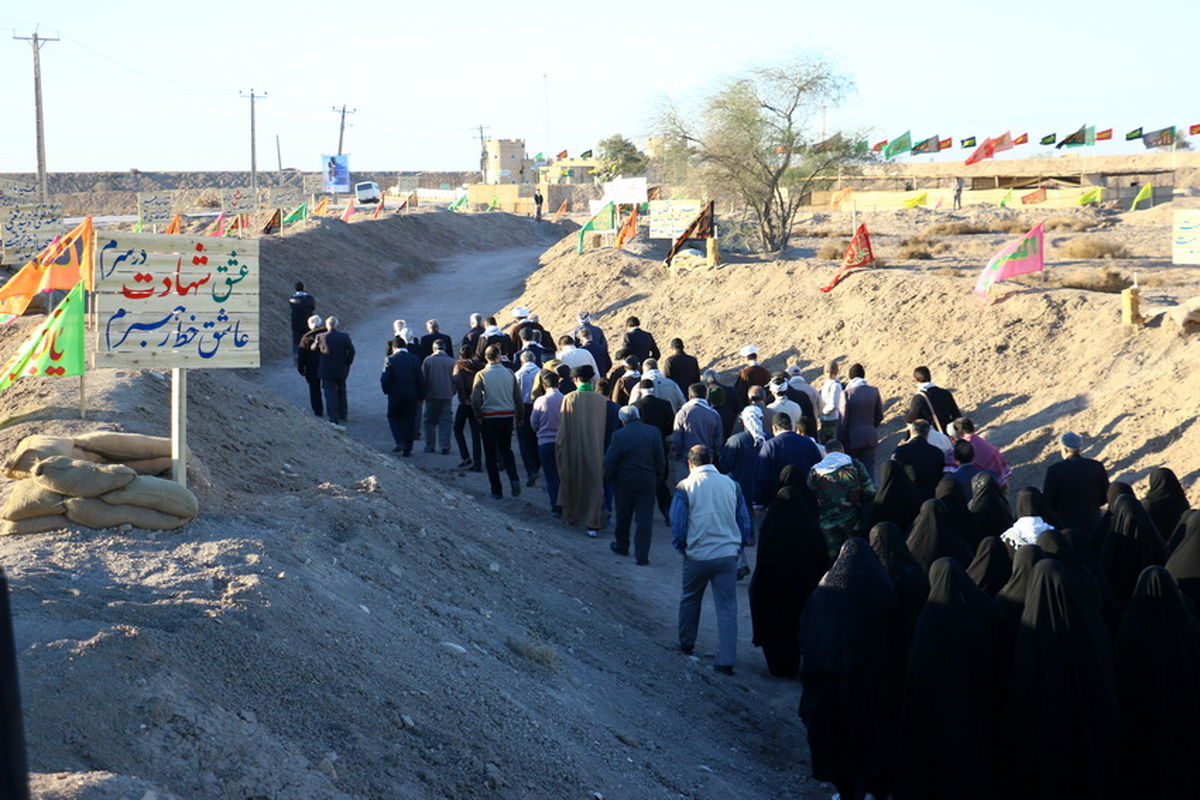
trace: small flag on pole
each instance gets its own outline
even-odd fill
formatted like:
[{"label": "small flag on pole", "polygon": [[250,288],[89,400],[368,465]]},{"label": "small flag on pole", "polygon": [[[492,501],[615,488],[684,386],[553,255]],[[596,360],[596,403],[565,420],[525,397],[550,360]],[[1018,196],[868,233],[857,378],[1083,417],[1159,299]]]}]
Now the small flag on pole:
[{"label": "small flag on pole", "polygon": [[568,150],[564,149],[563,151],[559,152],[556,156],[556,158],[561,159],[568,159]]},{"label": "small flag on pole", "polygon": [[977,295],[986,298],[995,284],[1005,279],[1044,270],[1044,242],[1043,223],[1039,223],[1020,239],[1005,246],[991,259],[982,271],[974,291]]},{"label": "small flag on pole", "polygon": [[1028,143],[1029,139],[1028,133],[1024,133],[1013,139],[1012,143],[1015,147],[1015,145],[1023,145]]},{"label": "small flag on pole", "polygon": [[1039,140],[1039,144],[1045,146],[1054,145],[1056,141],[1056,133],[1051,133],[1044,136]]},{"label": "small flag on pole", "polygon": [[568,200],[564,199],[556,212],[554,217],[553,222],[557,223],[563,214],[567,211],[568,207]]},{"label": "small flag on pole", "polygon": [[888,140],[883,140],[872,145],[871,150],[875,152],[880,152],[888,145]]},{"label": "small flag on pole", "polygon": [[375,210],[372,215],[372,219],[378,219],[381,215],[385,208],[385,198],[381,197],[377,203]]},{"label": "small flag on pole", "polygon": [[1047,197],[1047,191],[1045,187],[1042,187],[1021,197],[1021,203],[1024,205],[1038,204],[1046,201]]},{"label": "small flag on pole", "polygon": [[175,214],[170,222],[164,231],[164,235],[178,235],[182,233],[182,219],[180,214]]},{"label": "small flag on pole", "polygon": [[271,235],[280,233],[282,229],[282,210],[277,208],[262,231],[263,235]]},{"label": "small flag on pole", "polygon": [[1006,208],[1008,204],[1012,202],[1013,198],[1013,190],[1010,188],[1006,195],[999,201],[998,206],[1000,208]]},{"label": "small flag on pole", "polygon": [[1193,124],[1195,125],[1190,125],[1189,130],[1189,135],[1200,135],[1200,124]]},{"label": "small flag on pole", "polygon": [[219,237],[224,235],[225,216],[224,212],[221,212],[216,219],[212,227],[207,234],[208,236]]},{"label": "small flag on pole", "polygon": [[928,204],[928,192],[926,191],[915,194],[911,197],[906,199],[903,204],[904,208],[909,209]]},{"label": "small flag on pole", "polygon": [[55,239],[19,270],[0,289],[0,324],[8,323],[24,314],[35,294],[56,290],[69,290],[82,280],[86,285],[91,283],[95,240],[92,216],[89,216],[69,232]]},{"label": "small flag on pole", "polygon": [[542,152],[540,150],[533,158],[534,161],[539,161],[544,160],[544,156]]},{"label": "small flag on pole", "polygon": [[499,203],[499,194],[495,194],[486,209],[489,212],[496,208]]},{"label": "small flag on pole", "polygon": [[286,224],[295,223],[307,219],[308,215],[308,203],[303,203],[286,217],[282,220]]},{"label": "small flag on pole", "polygon": [[1135,210],[1140,202],[1144,200],[1150,200],[1152,206],[1152,185],[1149,183],[1145,183],[1141,188],[1132,202],[1130,210]]},{"label": "small flag on pole", "polygon": [[939,136],[935,135],[917,143],[911,150],[912,154],[931,153],[940,151]]},{"label": "small flag on pole", "polygon": [[1126,141],[1130,141],[1142,138],[1143,134],[1143,128],[1139,126],[1139,127],[1130,131],[1126,133],[1125,137]]},{"label": "small flag on pole", "polygon": [[907,131],[896,139],[889,142],[884,146],[883,153],[884,157],[889,159],[895,156],[906,152],[910,152],[912,148],[911,135],[911,131]]},{"label": "small flag on pole", "polygon": [[971,136],[961,140],[960,145],[961,149],[973,148],[977,146],[977,140],[975,136]]},{"label": "small flag on pole", "polygon": [[341,217],[341,221],[348,223],[356,211],[355,197],[350,197],[346,207]]},{"label": "small flag on pole", "polygon": [[997,153],[1013,149],[1014,143],[1011,137],[1010,132],[1006,131],[1005,133],[993,140],[994,151]]},{"label": "small flag on pole", "polygon": [[1110,128],[1105,130],[1097,132],[1095,135],[1095,140],[1099,141],[1102,140],[1112,140],[1113,129]]},{"label": "small flag on pole", "polygon": [[623,225],[617,237],[616,246],[620,250],[624,243],[630,240],[636,236],[637,231],[638,213],[636,204],[633,208],[629,217]]},{"label": "small flag on pole", "polygon": [[579,157],[581,159],[588,159],[593,157],[593,151],[590,149],[581,153]]},{"label": "small flag on pole", "polygon": [[838,284],[847,273],[853,269],[870,265],[875,261],[868,233],[865,222],[858,227],[843,256],[841,267],[832,280],[827,286],[819,288],[821,292],[828,293]]},{"label": "small flag on pole", "polygon": [[965,165],[971,165],[986,159],[993,158],[996,152],[995,145],[995,141],[991,138],[986,138],[982,144],[978,146],[964,162]]},{"label": "small flag on pole", "polygon": [[84,318],[85,314],[84,283],[80,280],[8,361],[0,372],[0,391],[6,389],[20,378],[41,375],[59,377],[83,375],[85,370],[85,347]]},{"label": "small flag on pole", "polygon": [[1090,190],[1081,194],[1077,201],[1077,205],[1086,205],[1095,203],[1099,203],[1102,199],[1102,187],[1098,186]]},{"label": "small flag on pole", "polygon": [[329,197],[322,197],[321,199],[312,210],[312,215],[319,217],[326,216],[329,212]]},{"label": "small flag on pole", "polygon": [[1170,147],[1175,144],[1175,126],[1171,126],[1155,131],[1148,132],[1142,138],[1144,146],[1148,149],[1160,147]]},{"label": "small flag on pole", "polygon": [[939,140],[939,150],[951,149],[953,142],[952,136],[944,139]]}]

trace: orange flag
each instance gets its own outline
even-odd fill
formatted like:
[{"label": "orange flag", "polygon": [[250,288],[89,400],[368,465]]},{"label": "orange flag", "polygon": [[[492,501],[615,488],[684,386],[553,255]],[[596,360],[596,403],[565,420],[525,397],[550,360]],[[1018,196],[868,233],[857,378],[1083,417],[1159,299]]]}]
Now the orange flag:
[{"label": "orange flag", "polygon": [[820,288],[821,292],[829,293],[850,270],[868,265],[874,262],[873,252],[865,223],[859,226],[844,254],[841,267],[832,280],[827,286]]},{"label": "orange flag", "polygon": [[1047,191],[1045,187],[1042,187],[1034,191],[1020,197],[1022,205],[1035,204],[1045,202],[1047,198]]},{"label": "orange flag", "polygon": [[329,204],[329,197],[323,197],[314,208],[312,212],[312,216],[323,216],[328,214]]},{"label": "orange flag", "polygon": [[381,214],[384,209],[385,203],[384,199],[381,197],[377,204],[376,208],[372,216],[373,220],[379,218]]},{"label": "orange flag", "polygon": [[631,214],[622,227],[618,234],[616,245],[618,249],[622,248],[624,243],[630,240],[636,236],[638,215],[637,206],[635,205],[632,210]]},{"label": "orange flag", "polygon": [[558,222],[562,214],[566,212],[568,208],[568,200],[564,199],[562,203],[556,213],[553,221]]},{"label": "orange flag", "polygon": [[351,197],[348,202],[347,206],[341,217],[342,221],[349,223],[350,219],[356,211],[355,199]]},{"label": "orange flag", "polygon": [[164,231],[164,234],[171,234],[178,235],[182,233],[182,220],[180,214],[175,214],[169,224]]},{"label": "orange flag", "polygon": [[55,290],[69,290],[82,280],[88,290],[92,289],[92,268],[94,261],[94,231],[92,217],[89,216],[68,233],[55,239],[15,274],[0,290],[0,323],[10,322],[24,314],[32,299],[37,293]]}]

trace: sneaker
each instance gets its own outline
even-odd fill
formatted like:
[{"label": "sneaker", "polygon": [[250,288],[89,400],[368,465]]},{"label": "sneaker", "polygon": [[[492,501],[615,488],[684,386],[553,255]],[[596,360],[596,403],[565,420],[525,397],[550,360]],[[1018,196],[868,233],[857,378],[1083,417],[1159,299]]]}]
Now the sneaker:
[{"label": "sneaker", "polygon": [[611,551],[620,556],[628,556],[628,550],[622,550],[617,543],[618,542],[612,541],[609,545]]},{"label": "sneaker", "polygon": [[734,670],[733,666],[729,665],[717,665],[713,668],[719,673],[730,676],[734,675]]},{"label": "sneaker", "polygon": [[598,533],[596,529],[587,529],[587,536],[590,538],[596,538]]}]

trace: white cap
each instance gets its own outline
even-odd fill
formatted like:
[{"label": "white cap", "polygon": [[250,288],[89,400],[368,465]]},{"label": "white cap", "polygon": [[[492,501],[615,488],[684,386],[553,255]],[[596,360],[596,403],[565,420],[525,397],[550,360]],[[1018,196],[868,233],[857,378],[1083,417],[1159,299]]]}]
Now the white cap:
[{"label": "white cap", "polygon": [[756,346],[752,345],[748,345],[741,348],[739,352],[741,356],[745,357],[749,357],[754,356],[758,354],[758,350]]},{"label": "white cap", "polygon": [[791,376],[800,376],[802,371],[799,365],[791,365],[786,368],[787,375]]},{"label": "white cap", "polygon": [[521,306],[523,307],[518,307],[513,310],[513,316],[516,318],[527,318],[530,313],[528,308]]}]

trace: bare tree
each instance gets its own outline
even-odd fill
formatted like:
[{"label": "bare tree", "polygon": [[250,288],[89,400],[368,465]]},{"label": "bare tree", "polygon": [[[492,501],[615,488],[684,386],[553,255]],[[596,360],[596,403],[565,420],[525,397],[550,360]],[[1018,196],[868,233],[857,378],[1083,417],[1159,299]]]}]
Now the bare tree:
[{"label": "bare tree", "polygon": [[800,59],[783,65],[756,69],[747,76],[730,81],[702,103],[698,113],[690,113],[671,105],[660,116],[658,127],[665,144],[661,166],[664,177],[707,191],[711,195],[732,194],[750,210],[756,221],[763,250],[773,253],[787,247],[796,213],[816,183],[837,173],[840,166],[872,158],[857,136],[837,132],[821,140],[811,128],[824,109],[835,106],[853,89],[849,79],[834,72],[830,65],[818,59]]}]

